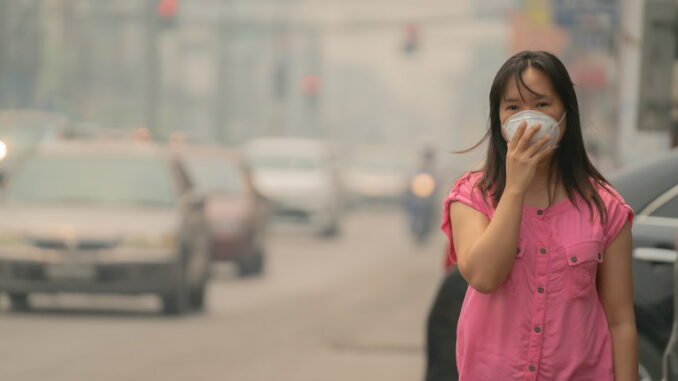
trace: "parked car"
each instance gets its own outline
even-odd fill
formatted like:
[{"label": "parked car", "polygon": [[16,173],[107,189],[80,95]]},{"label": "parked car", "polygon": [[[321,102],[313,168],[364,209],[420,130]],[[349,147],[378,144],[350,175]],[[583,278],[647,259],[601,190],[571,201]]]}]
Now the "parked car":
[{"label": "parked car", "polygon": [[266,225],[268,214],[266,200],[254,190],[250,174],[236,152],[215,146],[186,146],[180,151],[198,192],[206,196],[206,211],[212,243],[213,259],[220,261],[231,261],[236,264],[240,275],[245,276],[259,274],[263,271],[265,262],[264,242]]},{"label": "parked car", "polygon": [[0,113],[0,178],[26,156],[31,154],[40,144],[60,138],[70,132],[67,118],[61,114],[29,109],[2,109]]},{"label": "parked car", "polygon": [[678,233],[678,149],[621,170],[608,177],[610,181],[636,213],[633,228],[633,238],[634,256],[633,260],[634,296],[638,335],[641,381],[657,381],[661,379],[661,368],[662,354],[668,342],[673,322],[673,259],[665,255],[666,251],[675,250],[675,238]]},{"label": "parked car", "polygon": [[163,311],[168,314],[181,314],[190,308],[203,309],[210,259],[210,244],[204,210],[204,199],[195,194],[182,163],[166,149],[149,143],[74,141],[54,143],[40,147],[35,154],[18,165],[8,177],[0,204],[0,285],[0,292],[7,292],[13,309],[21,310],[29,308],[29,293],[72,293],[157,294],[162,298]]},{"label": "parked car", "polygon": [[[668,344],[664,352],[663,358],[662,381],[678,381],[678,313],[675,312],[678,307],[678,256],[678,251],[664,249],[664,256],[669,257],[673,259],[674,275],[674,290],[673,299],[674,303],[673,318],[673,325],[672,330]],[[678,236],[676,236],[675,246],[678,247]]]},{"label": "parked car", "polygon": [[338,172],[332,148],[329,144],[321,140],[305,138],[279,137],[258,138],[248,143],[244,150],[247,161],[252,170],[255,188],[271,202],[272,210],[276,216],[310,224],[317,233],[324,236],[333,236],[338,233],[340,222],[341,196]]}]

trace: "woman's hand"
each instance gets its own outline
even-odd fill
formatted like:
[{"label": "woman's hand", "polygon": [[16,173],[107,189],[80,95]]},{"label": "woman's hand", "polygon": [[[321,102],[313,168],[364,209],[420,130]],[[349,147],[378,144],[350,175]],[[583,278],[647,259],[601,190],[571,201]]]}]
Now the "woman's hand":
[{"label": "woman's hand", "polygon": [[550,140],[550,136],[545,136],[533,143],[529,143],[531,139],[537,131],[541,128],[540,124],[533,125],[528,130],[526,122],[522,122],[519,126],[514,136],[507,144],[506,173],[507,178],[506,183],[506,190],[522,194],[527,190],[535,175],[538,163],[552,152],[553,148],[542,149],[545,144]]}]

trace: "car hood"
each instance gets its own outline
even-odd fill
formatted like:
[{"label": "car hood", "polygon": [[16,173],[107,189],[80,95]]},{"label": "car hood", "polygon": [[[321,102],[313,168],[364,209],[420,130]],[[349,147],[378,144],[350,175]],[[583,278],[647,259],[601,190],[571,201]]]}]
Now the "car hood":
[{"label": "car hood", "polygon": [[1,206],[0,211],[0,232],[7,231],[17,232],[33,237],[63,237],[83,239],[117,239],[128,235],[151,234],[164,234],[176,231],[180,223],[178,210],[170,209],[156,210],[143,208],[127,208],[123,209],[83,207],[33,207]]},{"label": "car hood", "polygon": [[210,220],[229,220],[245,218],[250,212],[251,205],[247,197],[239,195],[232,195],[212,194],[207,198],[205,210],[207,215]]}]

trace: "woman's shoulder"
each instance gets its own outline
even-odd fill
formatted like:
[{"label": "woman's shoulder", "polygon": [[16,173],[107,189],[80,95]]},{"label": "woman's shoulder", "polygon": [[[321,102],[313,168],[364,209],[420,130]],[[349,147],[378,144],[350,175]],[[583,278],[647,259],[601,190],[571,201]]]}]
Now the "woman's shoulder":
[{"label": "woman's shoulder", "polygon": [[479,182],[482,178],[484,173],[481,171],[467,171],[455,180],[452,187],[455,188],[455,187],[466,186],[475,187]]},{"label": "woman's shoulder", "polygon": [[470,171],[463,174],[455,180],[448,194],[447,202],[454,201],[465,201],[465,203],[476,208],[481,208],[484,210],[489,202],[485,192],[478,186],[484,174],[482,171]]},{"label": "woman's shoulder", "polygon": [[613,186],[606,182],[593,179],[590,179],[597,193],[601,200],[605,205],[609,207],[611,206],[626,205],[626,202],[622,196]]}]

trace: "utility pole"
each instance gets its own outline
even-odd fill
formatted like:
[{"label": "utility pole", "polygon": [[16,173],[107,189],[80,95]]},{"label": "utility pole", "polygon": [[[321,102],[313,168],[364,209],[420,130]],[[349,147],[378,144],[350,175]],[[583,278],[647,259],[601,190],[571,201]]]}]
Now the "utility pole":
[{"label": "utility pole", "polygon": [[7,17],[9,0],[0,0],[0,107],[4,107],[4,100],[6,77],[8,72],[7,67],[8,63],[7,46],[8,37],[7,32]]},{"label": "utility pole", "polygon": [[159,24],[157,13],[157,1],[147,0],[145,9],[146,17],[145,50],[146,55],[145,62],[145,93],[144,102],[145,126],[150,132],[152,136],[157,137],[158,129],[158,122],[157,118],[158,112],[158,92],[160,72],[161,69],[160,64],[158,44]]}]

